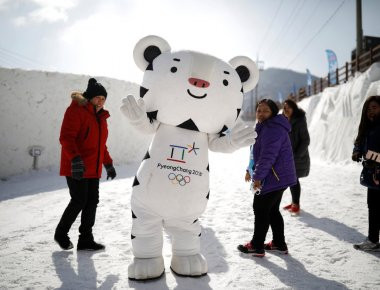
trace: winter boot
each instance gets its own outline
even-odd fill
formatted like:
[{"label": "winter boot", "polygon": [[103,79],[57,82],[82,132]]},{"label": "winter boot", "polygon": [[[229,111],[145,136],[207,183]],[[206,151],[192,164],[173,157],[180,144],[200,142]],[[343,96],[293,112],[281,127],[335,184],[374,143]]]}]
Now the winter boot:
[{"label": "winter boot", "polygon": [[93,240],[83,240],[79,239],[78,242],[77,246],[77,250],[94,251],[104,250],[105,248],[105,246],[101,244],[97,243]]},{"label": "winter boot", "polygon": [[371,242],[367,237],[363,242],[356,244],[353,245],[354,248],[359,250],[368,251],[380,251],[380,245],[379,243],[375,243]]},{"label": "winter boot", "polygon": [[289,209],[289,213],[290,212],[292,216],[298,216],[300,213],[300,206],[296,204],[292,204],[291,208]]},{"label": "winter boot", "polygon": [[244,245],[239,244],[237,248],[241,253],[253,254],[253,256],[258,257],[264,257],[265,255],[265,250],[263,249],[254,249],[250,241]]},{"label": "winter boot", "polygon": [[67,234],[60,234],[56,232],[54,236],[54,238],[55,242],[59,245],[62,250],[69,250],[73,248],[73,245],[69,238]]},{"label": "winter boot", "polygon": [[284,245],[280,246],[275,245],[273,242],[273,241],[270,242],[264,245],[264,249],[267,251],[273,251],[278,252],[282,254],[288,254],[288,249],[286,243]]},{"label": "winter boot", "polygon": [[285,210],[290,210],[292,206],[292,204],[289,204],[285,206],[282,208]]}]

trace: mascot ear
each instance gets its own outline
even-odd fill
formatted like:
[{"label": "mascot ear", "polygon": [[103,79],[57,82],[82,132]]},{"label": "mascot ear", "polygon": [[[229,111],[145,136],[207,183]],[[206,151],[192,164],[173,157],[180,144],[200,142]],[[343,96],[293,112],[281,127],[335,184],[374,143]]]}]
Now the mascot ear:
[{"label": "mascot ear", "polygon": [[160,37],[152,35],[143,38],[139,40],[134,49],[133,54],[134,60],[137,66],[143,71],[152,66],[152,63],[155,58],[161,54],[166,52],[170,52],[171,48],[167,41]]},{"label": "mascot ear", "polygon": [[259,71],[257,67],[256,63],[249,58],[244,56],[237,56],[230,60],[229,62],[231,65],[237,72],[240,78],[243,85],[244,94],[245,93],[252,90],[257,84],[259,79]]}]

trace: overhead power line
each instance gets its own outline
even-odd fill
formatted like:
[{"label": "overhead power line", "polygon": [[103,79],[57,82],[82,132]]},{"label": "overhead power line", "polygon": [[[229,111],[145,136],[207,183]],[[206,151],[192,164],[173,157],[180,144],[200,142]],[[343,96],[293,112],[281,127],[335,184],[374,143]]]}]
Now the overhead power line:
[{"label": "overhead power line", "polygon": [[343,0],[342,2],[335,10],[332,14],[327,20],[320,28],[316,33],[306,44],[297,54],[293,59],[286,67],[287,68],[289,68],[290,65],[294,63],[294,62],[305,50],[310,44],[319,34],[327,25],[331,20],[337,13],[344,4],[346,0]]},{"label": "overhead power line", "polygon": [[14,64],[6,58],[4,58],[0,53],[0,64],[2,64],[2,63],[6,65],[6,66],[13,67],[14,67]]},{"label": "overhead power line", "polygon": [[273,25],[274,21],[277,17],[278,13],[279,12],[284,0],[281,0],[281,1],[278,6],[273,18],[272,19],[270,24],[267,29],[261,42],[258,49],[258,54],[259,54],[263,44],[264,44],[267,37]]},{"label": "overhead power line", "polygon": [[[322,2],[322,0],[319,0],[313,9],[310,9],[310,12],[306,18],[306,20],[304,24],[302,25],[300,30],[295,34],[296,36],[296,38],[291,42],[291,46],[287,48],[286,52],[283,52],[282,56],[283,55],[287,56],[289,51],[291,51],[293,48],[297,43],[297,42],[302,35],[306,28],[310,27],[309,26],[310,21],[312,20],[314,15],[317,15],[317,12],[319,7]],[[283,61],[285,60],[283,59],[282,59]]]},{"label": "overhead power line", "polygon": [[[303,0],[303,1],[295,14],[292,18],[291,22],[289,24],[283,33],[281,33],[281,40],[285,38],[285,37],[291,30],[291,28],[297,18],[299,14],[302,10],[306,2],[305,0]],[[278,54],[278,51],[283,51],[278,49],[283,48],[282,44],[281,46],[282,41],[279,41],[278,45],[274,45],[272,51],[272,57],[277,54]]]},{"label": "overhead power line", "polygon": [[37,66],[42,68],[46,67],[48,67],[37,60],[32,59],[28,57],[13,51],[11,51],[5,48],[1,47],[0,48],[0,53],[1,59],[2,61],[12,65],[17,64],[16,66],[26,66],[24,65],[31,66]]},{"label": "overhead power line", "polygon": [[292,12],[291,13],[288,17],[285,24],[282,27],[280,31],[277,35],[275,39],[268,48],[266,53],[264,53],[265,56],[269,56],[270,52],[274,49],[275,45],[281,37],[283,35],[283,31],[289,26],[289,24],[292,20],[294,15],[297,11],[298,5],[302,2],[298,1],[293,8]]}]

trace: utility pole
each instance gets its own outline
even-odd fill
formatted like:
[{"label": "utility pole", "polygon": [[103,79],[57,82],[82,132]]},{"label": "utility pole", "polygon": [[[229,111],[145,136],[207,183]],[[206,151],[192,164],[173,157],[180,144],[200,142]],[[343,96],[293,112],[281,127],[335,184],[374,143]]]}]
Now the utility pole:
[{"label": "utility pole", "polygon": [[[255,93],[255,99],[257,103],[258,100],[258,89],[259,83],[256,84]],[[256,60],[256,64],[260,72],[259,63],[259,54],[257,54]]]},{"label": "utility pole", "polygon": [[[259,59],[259,55],[257,53],[256,64],[259,71],[260,72],[264,70],[264,61],[260,61]],[[258,90],[259,84],[257,84],[255,89],[255,93],[256,101],[258,101]]]},{"label": "utility pole", "polygon": [[360,0],[356,0],[356,57],[357,63],[359,57],[362,52],[363,40],[362,18],[362,1]]},{"label": "utility pole", "polygon": [[[252,109],[253,115],[252,117],[254,121],[255,119],[256,106],[259,100],[259,95],[258,90],[259,84],[258,82],[255,88],[255,96],[254,96],[252,91]],[[256,63],[257,67],[259,71],[259,73],[264,70],[264,61],[260,61],[259,58],[259,54],[257,54]],[[260,77],[259,78],[260,80]]]}]

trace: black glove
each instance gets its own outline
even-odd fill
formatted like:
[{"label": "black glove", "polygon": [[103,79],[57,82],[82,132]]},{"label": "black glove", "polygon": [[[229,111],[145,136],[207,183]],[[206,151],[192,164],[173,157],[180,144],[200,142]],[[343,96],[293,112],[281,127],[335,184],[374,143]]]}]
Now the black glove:
[{"label": "black glove", "polygon": [[77,156],[73,158],[71,162],[71,170],[72,178],[76,180],[80,180],[83,178],[84,170],[85,172],[85,167],[83,161],[80,156]]},{"label": "black glove", "polygon": [[107,175],[107,181],[110,177],[112,181],[116,176],[116,172],[114,166],[111,164],[106,164],[108,165],[104,165],[106,169]]},{"label": "black glove", "polygon": [[361,154],[358,152],[354,152],[352,155],[352,160],[356,162],[361,162],[362,160]]},{"label": "black glove", "polygon": [[376,183],[379,187],[380,185],[380,166],[378,163],[375,167],[374,174],[374,179],[375,185]]}]

